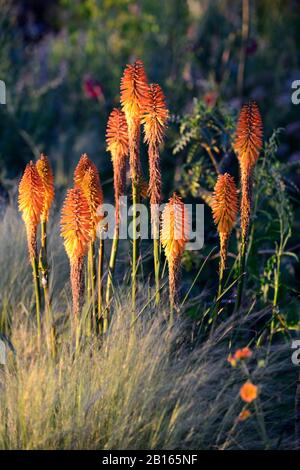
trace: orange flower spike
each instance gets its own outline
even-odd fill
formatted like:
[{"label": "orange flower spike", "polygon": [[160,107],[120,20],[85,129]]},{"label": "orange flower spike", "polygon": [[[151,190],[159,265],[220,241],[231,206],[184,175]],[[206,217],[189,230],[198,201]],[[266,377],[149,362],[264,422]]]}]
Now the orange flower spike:
[{"label": "orange flower spike", "polygon": [[161,88],[158,84],[151,84],[148,89],[148,98],[145,102],[144,114],[142,120],[143,125],[144,123],[145,142],[150,146],[155,146],[155,147],[163,141],[164,134],[168,117],[168,110],[166,106],[165,97]]},{"label": "orange flower spike", "polygon": [[61,220],[61,236],[63,237],[65,249],[71,262],[81,257],[85,256],[88,248],[88,244],[91,238],[91,232],[92,228],[90,208],[82,190],[79,188],[69,189],[63,206]]},{"label": "orange flower spike", "polygon": [[46,155],[41,154],[40,158],[36,163],[36,167],[43,184],[44,191],[44,195],[43,208],[41,215],[41,222],[48,222],[49,213],[54,197],[55,192],[54,187],[54,180],[52,170],[48,159]]},{"label": "orange flower spike", "polygon": [[214,221],[218,229],[220,240],[220,276],[222,280],[224,270],[226,266],[227,254],[227,247],[230,234],[233,227],[236,221],[238,210],[238,200],[237,189],[233,178],[230,174],[226,173],[223,175],[219,175],[215,187],[211,205]]},{"label": "orange flower spike", "polygon": [[63,206],[61,220],[61,235],[64,240],[64,246],[70,261],[70,275],[73,303],[73,313],[76,318],[80,310],[83,292],[83,261],[88,249],[88,245],[90,240],[92,227],[90,208],[81,188],[69,189]]},{"label": "orange flower spike", "polygon": [[151,84],[148,89],[148,100],[146,101],[144,115],[142,121],[144,125],[145,141],[148,145],[149,165],[149,175],[150,173],[149,190],[150,200],[151,206],[159,204],[161,201],[161,175],[159,157],[159,144],[162,143],[168,117],[168,110],[166,106],[164,95],[160,86],[156,84]]},{"label": "orange flower spike", "polygon": [[101,218],[97,211],[98,211],[100,205],[103,204],[103,194],[102,189],[100,185],[100,181],[98,177],[98,173],[95,172],[93,167],[88,167],[81,182],[81,188],[86,199],[87,200],[91,215],[92,228],[91,235],[91,241],[95,241],[96,235],[97,225]]},{"label": "orange flower spike", "polygon": [[262,120],[258,106],[254,101],[251,101],[242,107],[238,121],[234,145],[234,149],[238,156],[241,165],[241,169],[254,166],[259,156],[263,143],[263,129]]},{"label": "orange flower spike", "polygon": [[178,281],[181,259],[187,242],[189,238],[189,230],[190,232],[189,221],[187,211],[180,197],[174,193],[166,205],[162,214],[161,242],[165,252],[169,267],[169,286],[171,306],[178,307]]},{"label": "orange flower spike", "polygon": [[36,233],[38,224],[40,223],[41,215],[43,208],[44,190],[42,181],[32,160],[26,167],[19,185],[19,195],[18,199],[19,205],[19,211],[22,212],[22,217],[26,226],[28,245],[29,253],[31,258],[35,258],[36,254]]},{"label": "orange flower spike", "polygon": [[111,153],[114,175],[114,186],[116,222],[118,225],[119,221],[119,198],[124,195],[126,183],[126,160],[129,152],[128,131],[125,115],[121,110],[115,108],[111,113],[108,120],[106,134],[107,151]]},{"label": "orange flower spike", "polygon": [[136,60],[134,64],[126,66],[121,82],[121,100],[122,108],[126,116],[127,122],[134,120],[140,120],[143,112],[145,103],[148,97],[148,82],[143,62],[140,60]]},{"label": "orange flower spike", "polygon": [[107,151],[111,152],[112,160],[118,160],[118,158],[127,156],[129,151],[128,135],[128,131],[126,119],[124,112],[117,108],[114,108],[110,114],[107,124],[106,135]]},{"label": "orange flower spike", "polygon": [[240,396],[243,401],[247,403],[251,403],[252,402],[257,398],[258,394],[258,387],[249,381],[247,381],[240,389]]},{"label": "orange flower spike", "polygon": [[263,133],[262,120],[258,106],[255,102],[250,102],[242,107],[238,121],[235,141],[233,146],[239,161],[241,172],[242,197],[241,202],[241,218],[242,238],[245,244],[248,233],[250,221],[252,191],[251,184],[251,177],[253,169],[256,163],[263,144]]},{"label": "orange flower spike", "polygon": [[121,101],[122,109],[126,117],[128,128],[129,147],[130,159],[130,166],[131,178],[134,185],[138,186],[141,178],[141,167],[139,154],[140,138],[140,128],[141,120],[148,97],[148,82],[143,63],[139,59],[132,65],[127,65],[121,80]]},{"label": "orange flower spike", "polygon": [[77,186],[81,187],[81,183],[86,172],[88,168],[92,168],[95,174],[95,178],[99,179],[99,183],[100,185],[100,181],[98,171],[96,166],[89,158],[87,154],[82,154],[80,159],[75,169],[74,174],[74,185]]}]

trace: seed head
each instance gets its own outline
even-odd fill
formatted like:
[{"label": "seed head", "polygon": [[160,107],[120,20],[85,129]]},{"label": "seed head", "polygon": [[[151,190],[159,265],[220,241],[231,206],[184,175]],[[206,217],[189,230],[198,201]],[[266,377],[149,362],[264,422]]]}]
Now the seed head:
[{"label": "seed head", "polygon": [[237,189],[235,184],[234,179],[230,174],[226,173],[224,175],[219,175],[214,191],[212,202],[212,209],[214,221],[218,228],[219,233],[224,233],[229,234],[231,231],[236,220],[238,211],[238,200]]},{"label": "seed head", "polygon": [[127,122],[131,120],[141,119],[148,92],[148,82],[143,62],[140,60],[136,60],[134,64],[126,66],[121,82],[121,100],[122,108],[126,116]]},{"label": "seed head", "polygon": [[83,257],[87,253],[88,244],[91,238],[92,225],[90,208],[82,190],[78,188],[69,189],[63,205],[61,220],[61,235],[64,240],[64,244],[66,251],[71,263],[76,260]]},{"label": "seed head", "polygon": [[41,215],[41,220],[44,222],[48,221],[49,213],[54,197],[55,192],[54,187],[54,180],[52,170],[48,159],[46,155],[41,154],[39,159],[36,164],[37,171],[42,181],[44,192],[43,209]]},{"label": "seed head", "polygon": [[242,171],[247,167],[253,167],[256,163],[263,144],[263,131],[262,120],[258,105],[253,101],[248,102],[250,103],[244,105],[241,110],[237,125],[235,142],[234,143],[234,149],[238,157]]},{"label": "seed head", "polygon": [[156,146],[162,143],[168,117],[168,110],[166,106],[165,97],[161,88],[158,84],[151,84],[148,88],[148,96],[145,102],[144,114],[142,120],[143,125],[144,123],[145,142],[149,145]]}]

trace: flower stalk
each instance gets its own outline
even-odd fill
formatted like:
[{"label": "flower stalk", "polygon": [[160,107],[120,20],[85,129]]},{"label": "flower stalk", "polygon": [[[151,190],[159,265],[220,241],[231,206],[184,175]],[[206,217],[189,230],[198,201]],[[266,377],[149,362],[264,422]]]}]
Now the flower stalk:
[{"label": "flower stalk", "polygon": [[186,244],[189,238],[189,233],[190,229],[189,224],[188,215],[183,202],[179,196],[174,193],[166,205],[162,214],[161,242],[163,247],[168,264],[169,272],[169,287],[170,309],[170,324],[173,324],[174,311],[179,313],[179,287],[180,267],[182,256],[184,252]]},{"label": "flower stalk", "polygon": [[128,133],[130,164],[130,170],[132,186],[133,226],[132,261],[132,320],[135,321],[137,281],[137,276],[139,257],[139,242],[137,226],[137,206],[140,196],[140,188],[142,184],[140,156],[140,127],[145,101],[147,100],[148,86],[146,73],[142,61],[136,60],[134,64],[126,66],[121,82],[121,99],[122,109],[126,118],[128,129]]},{"label": "flower stalk", "polygon": [[237,155],[240,167],[241,181],[241,243],[239,259],[239,277],[236,304],[236,311],[241,307],[243,297],[244,277],[245,272],[249,230],[251,217],[252,187],[252,181],[253,171],[262,148],[263,140],[263,136],[262,121],[259,109],[256,103],[252,101],[243,106],[238,120],[234,149]]},{"label": "flower stalk", "polygon": [[113,243],[111,249],[105,299],[105,305],[106,315],[109,315],[111,297],[111,293],[113,285],[113,280],[118,248],[121,212],[120,207],[120,198],[125,194],[126,178],[126,166],[129,149],[127,121],[124,112],[116,108],[111,111],[111,113],[108,120],[106,134],[107,149],[110,153],[113,167],[114,183],[115,213],[115,223]]},{"label": "flower stalk", "polygon": [[19,197],[18,199],[20,212],[22,212],[22,216],[26,229],[28,249],[29,256],[32,268],[35,299],[38,347],[40,345],[41,335],[41,300],[40,283],[38,267],[37,246],[37,229],[40,221],[43,208],[44,192],[43,184],[36,167],[32,160],[26,167],[19,185]]},{"label": "flower stalk", "polygon": [[142,121],[144,126],[145,141],[148,145],[149,175],[149,187],[148,192],[150,197],[151,217],[151,222],[153,241],[154,267],[156,293],[155,296],[155,302],[158,306],[160,299],[160,253],[159,230],[160,223],[158,207],[161,202],[161,190],[162,182],[160,166],[160,162],[159,147],[163,141],[168,115],[168,110],[166,106],[164,94],[160,86],[156,84],[151,84],[148,89],[148,98],[145,103],[145,108]]}]

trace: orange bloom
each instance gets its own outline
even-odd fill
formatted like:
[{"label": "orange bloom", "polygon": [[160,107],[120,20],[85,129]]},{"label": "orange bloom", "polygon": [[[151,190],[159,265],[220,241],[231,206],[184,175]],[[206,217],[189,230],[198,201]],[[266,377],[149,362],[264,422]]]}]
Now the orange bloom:
[{"label": "orange bloom", "polygon": [[148,98],[145,102],[144,114],[142,120],[143,125],[144,123],[145,142],[149,145],[157,146],[159,144],[163,141],[164,133],[166,127],[166,123],[168,118],[168,110],[166,106],[165,98],[163,92],[161,88],[158,84],[151,84],[148,89]]},{"label": "orange bloom", "polygon": [[251,167],[255,165],[262,147],[263,141],[263,136],[262,121],[258,105],[253,101],[251,101],[242,107],[238,121],[234,145],[234,149],[238,156],[241,166],[249,166]]},{"label": "orange bloom", "polygon": [[91,240],[95,242],[96,235],[97,225],[101,219],[101,215],[98,214],[99,207],[103,204],[103,194],[98,175],[91,166],[86,171],[81,183],[81,188],[88,203],[91,215],[92,228],[91,235]]},{"label": "orange bloom", "polygon": [[237,217],[238,209],[238,202],[237,189],[235,184],[234,179],[230,174],[226,173],[218,176],[217,182],[215,186],[213,198],[212,203],[212,209],[214,221],[218,228],[219,233],[230,233],[233,227]]},{"label": "orange bloom", "polygon": [[[148,91],[148,99],[145,105],[145,109],[142,121],[144,125],[145,141],[148,145],[149,167],[149,173],[150,177],[149,182],[149,192],[151,207],[151,217],[152,225],[154,224],[158,225],[155,215],[155,209],[154,205],[160,204],[161,200],[161,176],[159,152],[159,145],[163,140],[168,114],[168,110],[166,106],[164,95],[159,85],[155,84],[150,84]],[[152,227],[158,230],[158,226],[154,226]]]},{"label": "orange bloom", "polygon": [[87,154],[83,154],[80,159],[75,169],[74,174],[74,183],[75,187],[81,188],[88,203],[92,218],[92,222],[91,241],[94,241],[96,236],[96,231],[97,225],[101,218],[97,213],[97,211],[100,205],[103,204],[103,193],[101,185],[100,180],[99,174],[96,166],[89,158]]},{"label": "orange bloom", "polygon": [[37,227],[40,222],[41,215],[43,208],[44,190],[42,181],[32,160],[26,167],[19,185],[19,196],[18,200],[19,204],[19,209],[22,213],[22,217],[26,227],[28,246],[29,253],[31,258],[35,258],[36,254],[36,237]]},{"label": "orange bloom", "polygon": [[185,249],[185,245],[189,238],[189,223],[187,210],[186,210],[181,198],[175,193],[171,197],[163,210],[162,217],[161,242],[165,252],[168,261],[179,259],[181,258]]},{"label": "orange bloom", "polygon": [[68,256],[71,262],[76,259],[82,257],[86,254],[89,242],[91,238],[91,233],[92,225],[90,208],[81,188],[75,188],[73,189],[69,189],[63,206],[61,220],[61,235],[64,240],[64,245]]},{"label": "orange bloom", "polygon": [[133,119],[140,119],[142,115],[145,103],[148,97],[148,83],[146,74],[142,60],[136,60],[134,64],[126,66],[121,82],[121,100],[122,108],[126,116],[127,122]]},{"label": "orange bloom", "polygon": [[81,155],[80,159],[75,169],[74,174],[74,183],[75,187],[77,186],[81,187],[81,183],[86,172],[88,168],[92,168],[95,174],[95,178],[99,178],[99,183],[100,185],[100,181],[98,171],[96,165],[91,161],[86,153]]},{"label": "orange bloom", "polygon": [[128,131],[127,124],[124,112],[117,108],[114,108],[110,114],[107,124],[106,135],[107,151],[111,152],[112,160],[127,156],[129,151],[128,135]]},{"label": "orange bloom", "polygon": [[229,362],[234,368],[239,360],[243,360],[251,357],[253,353],[252,352],[248,347],[244,347],[244,348],[239,349],[232,355],[230,354],[227,359],[228,363]]},{"label": "orange bloom", "polygon": [[237,363],[237,362],[236,358],[232,355],[230,354],[227,359],[227,360],[231,365],[232,367],[236,367]]},{"label": "orange bloom", "polygon": [[240,396],[243,401],[247,403],[251,403],[252,402],[257,398],[258,394],[258,387],[249,381],[247,381],[240,389]]},{"label": "orange bloom", "polygon": [[233,145],[235,151],[238,157],[241,171],[241,185],[242,189],[241,208],[242,249],[245,253],[250,222],[252,193],[252,188],[251,177],[253,169],[256,163],[263,144],[263,137],[262,120],[258,106],[255,102],[250,102],[243,106],[238,120],[235,141]]},{"label": "orange bloom", "polygon": [[41,221],[44,222],[48,221],[49,213],[54,197],[54,180],[53,175],[47,156],[41,154],[39,159],[36,164],[36,167],[43,184],[44,192],[43,209],[41,215]]},{"label": "orange bloom", "polygon": [[119,198],[125,193],[126,179],[126,162],[129,150],[128,129],[125,114],[119,109],[115,108],[111,113],[108,120],[106,134],[107,151],[111,153],[114,175],[114,185],[116,224],[119,224],[120,212],[120,203]]},{"label": "orange bloom", "polygon": [[227,256],[227,247],[230,233],[236,221],[238,210],[238,202],[237,189],[233,178],[230,174],[226,173],[218,176],[213,195],[211,205],[214,221],[218,229],[220,240],[220,264],[219,268],[220,274],[220,281],[222,283],[223,273],[226,266]]},{"label": "orange bloom", "polygon": [[140,122],[148,96],[148,88],[147,77],[145,72],[143,63],[138,59],[133,65],[127,65],[121,80],[121,101],[122,109],[126,117],[128,128],[130,163],[130,172],[132,182],[137,189],[139,187],[141,178],[141,167],[139,151],[140,145]]},{"label": "orange bloom", "polygon": [[187,212],[181,198],[174,193],[165,207],[162,216],[161,241],[168,262],[169,272],[169,284],[170,300],[171,306],[178,307],[178,282],[181,259],[187,242],[189,238],[189,222]]},{"label": "orange bloom", "polygon": [[252,356],[252,351],[247,347],[243,347],[245,348],[239,349],[235,352],[234,356],[236,360],[241,360],[249,358]]},{"label": "orange bloom", "polygon": [[250,411],[246,409],[246,410],[241,411],[239,415],[238,416],[237,420],[240,422],[246,421],[251,415],[251,412]]}]

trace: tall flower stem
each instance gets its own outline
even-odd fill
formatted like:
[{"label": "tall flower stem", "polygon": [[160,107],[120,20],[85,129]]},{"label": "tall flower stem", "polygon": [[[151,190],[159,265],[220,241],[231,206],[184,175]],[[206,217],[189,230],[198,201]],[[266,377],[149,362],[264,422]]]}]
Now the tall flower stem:
[{"label": "tall flower stem", "polygon": [[[251,101],[242,107],[237,125],[236,136],[233,146],[239,160],[241,179],[241,190],[242,194],[241,201],[241,243],[239,257],[239,278],[236,303],[235,312],[239,311],[243,299],[244,277],[245,272],[248,243],[248,238],[250,223],[252,194],[252,174],[262,148],[263,142],[263,136],[262,121],[259,109],[255,102]],[[246,4],[249,2],[243,2]]]},{"label": "tall flower stem", "polygon": [[242,222],[241,233],[241,242],[239,258],[239,278],[237,290],[236,310],[238,310],[242,304],[245,279],[244,281],[245,276],[246,262],[248,242],[248,237],[250,226],[251,203],[252,197],[251,185],[252,185],[251,181],[252,179],[250,170],[246,171],[248,172],[243,172],[241,176],[242,199],[241,200],[241,218]]},{"label": "tall flower stem", "polygon": [[96,323],[96,315],[95,294],[96,281],[95,264],[95,251],[94,242],[90,241],[89,245],[88,254],[88,267],[89,289],[89,296],[88,294],[90,304],[92,308],[92,318],[93,324],[95,327]]},{"label": "tall flower stem", "polygon": [[36,310],[37,333],[37,337],[38,343],[40,346],[41,332],[41,316],[40,312],[41,308],[41,297],[39,279],[38,264],[36,256],[35,257],[31,257],[32,270],[33,274],[33,280],[35,296]]},{"label": "tall flower stem", "polygon": [[41,283],[43,290],[44,297],[45,319],[45,327],[46,331],[47,341],[48,348],[52,356],[55,357],[55,352],[56,348],[55,343],[55,334],[53,326],[53,322],[51,306],[49,292],[49,269],[47,255],[47,223],[45,220],[41,222],[41,244],[39,260],[39,269],[41,276]]},{"label": "tall flower stem", "polygon": [[159,233],[159,230],[155,229],[154,234],[153,246],[154,254],[154,264],[155,284],[155,304],[158,306],[160,302],[160,242],[158,237]]},{"label": "tall flower stem", "polygon": [[119,240],[119,227],[120,226],[116,225],[114,233],[114,236],[112,244],[110,257],[109,264],[108,276],[107,281],[106,292],[106,296],[105,301],[106,307],[109,311],[110,306],[111,290],[112,292],[113,283],[113,279],[115,267],[118,248]]},{"label": "tall flower stem", "polygon": [[103,317],[103,333],[107,333],[106,332],[108,328],[109,316],[108,312],[106,308],[104,310],[103,305],[103,280],[104,272],[103,274],[104,266],[104,240],[100,233],[100,239],[98,257],[98,283],[97,287],[98,291],[98,318],[99,322]]},{"label": "tall flower stem", "polygon": [[137,279],[138,262],[139,252],[139,242],[137,234],[137,214],[138,192],[138,186],[136,182],[132,182],[132,202],[133,202],[132,206],[133,211],[132,226],[133,226],[132,235],[133,240],[132,241],[132,321],[136,320],[135,319],[136,305]]}]

